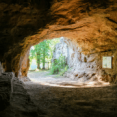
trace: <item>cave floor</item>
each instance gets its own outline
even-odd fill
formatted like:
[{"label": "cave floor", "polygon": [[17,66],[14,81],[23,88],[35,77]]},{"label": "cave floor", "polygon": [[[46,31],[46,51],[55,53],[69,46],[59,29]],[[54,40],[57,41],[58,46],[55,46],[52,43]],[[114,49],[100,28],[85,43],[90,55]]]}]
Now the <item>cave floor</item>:
[{"label": "cave floor", "polygon": [[31,81],[27,81],[29,82],[25,82],[25,88],[30,96],[31,100],[33,101],[35,105],[38,109],[38,116],[41,117],[117,117],[117,86],[112,85],[108,86],[92,87],[83,87],[79,86],[75,87],[63,87],[57,86],[45,85],[41,83],[36,81],[37,82]]}]

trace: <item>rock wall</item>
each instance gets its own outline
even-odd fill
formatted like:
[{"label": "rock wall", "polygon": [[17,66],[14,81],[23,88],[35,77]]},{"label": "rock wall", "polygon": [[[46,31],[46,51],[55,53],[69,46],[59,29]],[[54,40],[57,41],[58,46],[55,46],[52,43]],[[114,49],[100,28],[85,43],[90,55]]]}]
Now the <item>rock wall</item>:
[{"label": "rock wall", "polygon": [[4,71],[3,67],[1,63],[0,61],[0,77]]},{"label": "rock wall", "polygon": [[11,73],[2,73],[0,77],[0,111],[2,111],[10,105],[10,101],[11,91],[11,81],[13,77],[13,74]]},{"label": "rock wall", "polygon": [[[117,50],[103,52],[95,53],[90,54],[86,55],[82,53],[82,49],[81,48],[77,46],[77,44],[73,42],[69,39],[63,38],[65,39],[61,39],[61,43],[58,43],[55,47],[53,59],[58,59],[61,54],[61,53],[66,57],[67,63],[70,69],[72,70],[68,70],[64,76],[69,77],[73,79],[77,79],[78,80],[82,78],[84,82],[87,80],[101,80],[113,83],[117,83]],[[102,68],[102,60],[103,56],[111,56],[112,58],[112,69],[107,69]]]},{"label": "rock wall", "polygon": [[0,36],[1,34],[0,43],[0,59],[6,72],[14,72],[17,77],[20,73],[21,68],[24,63],[23,59],[25,55],[28,51],[31,46],[36,44],[46,39],[50,39],[60,37],[65,37],[75,42],[78,46],[82,48],[82,53],[85,53],[85,55],[111,51],[117,50],[117,16],[116,18],[117,12],[117,0],[70,0],[29,0],[25,1],[21,0],[15,0],[17,1],[12,0],[6,1],[8,0],[2,0],[0,3]]},{"label": "rock wall", "polygon": [[29,58],[29,54],[30,50],[28,50],[23,59],[22,64],[20,70],[19,78],[20,77],[27,77],[28,72],[30,65]]},{"label": "rock wall", "polygon": [[[116,66],[117,62],[117,50],[114,51],[104,52],[92,54],[87,55],[81,54],[81,53],[77,51],[77,53],[75,55],[76,57],[72,59],[71,59],[73,63],[74,64],[71,64],[73,67],[70,73],[69,71],[68,74],[65,75],[72,77],[71,78],[77,79],[82,78],[84,79],[84,81],[92,79],[90,80],[101,80],[106,81],[112,83],[117,83],[117,64]],[[102,57],[104,56],[112,56],[113,61],[112,62],[112,67],[113,65],[112,69],[107,69],[102,68]],[[75,51],[74,52],[75,54]]]},{"label": "rock wall", "polygon": [[15,117],[16,115],[20,117],[20,116],[24,117],[31,116],[35,116],[37,117],[37,106],[36,108],[34,104],[31,100],[29,95],[26,90],[24,86],[24,84],[20,79],[15,77],[14,73],[11,72],[7,73],[9,72],[5,72],[1,74],[0,79],[0,117],[6,117],[10,116],[11,117]]},{"label": "rock wall", "polygon": [[61,55],[64,56],[66,61],[67,61],[68,55],[68,51],[67,53],[68,48],[66,43],[64,42],[64,38],[62,36],[60,39],[60,43],[57,43],[54,48],[52,60],[53,63],[55,59],[59,59],[59,58]]}]

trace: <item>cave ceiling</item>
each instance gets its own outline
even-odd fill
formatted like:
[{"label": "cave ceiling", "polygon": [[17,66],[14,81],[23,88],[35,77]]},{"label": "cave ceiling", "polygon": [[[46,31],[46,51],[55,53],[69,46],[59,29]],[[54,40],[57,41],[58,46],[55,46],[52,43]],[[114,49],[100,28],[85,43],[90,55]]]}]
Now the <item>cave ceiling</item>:
[{"label": "cave ceiling", "polygon": [[63,36],[74,41],[78,46],[82,48],[82,52],[87,53],[85,54],[113,50],[117,49],[117,7],[117,0],[26,0],[25,2],[22,0],[0,0],[0,59],[4,64],[6,71],[14,70],[18,71],[20,63],[24,55],[29,49],[32,45],[36,44],[45,39],[50,39]]}]

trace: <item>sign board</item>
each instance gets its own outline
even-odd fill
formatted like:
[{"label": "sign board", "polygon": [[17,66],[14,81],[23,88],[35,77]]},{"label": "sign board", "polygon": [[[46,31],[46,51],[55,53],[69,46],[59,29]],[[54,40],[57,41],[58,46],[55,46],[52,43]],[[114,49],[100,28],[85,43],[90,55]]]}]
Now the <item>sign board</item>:
[{"label": "sign board", "polygon": [[102,66],[103,68],[107,68],[111,69],[112,67],[112,57],[110,56],[103,56],[102,62]]}]

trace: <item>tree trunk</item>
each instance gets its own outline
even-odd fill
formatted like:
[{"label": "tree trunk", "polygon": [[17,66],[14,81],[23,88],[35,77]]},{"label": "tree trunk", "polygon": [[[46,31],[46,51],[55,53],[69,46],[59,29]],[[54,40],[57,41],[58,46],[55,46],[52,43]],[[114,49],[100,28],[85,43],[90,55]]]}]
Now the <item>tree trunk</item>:
[{"label": "tree trunk", "polygon": [[38,62],[39,66],[39,70],[40,68],[40,50],[39,53],[39,60]]},{"label": "tree trunk", "polygon": [[40,69],[40,50],[37,54],[37,68]]},{"label": "tree trunk", "polygon": [[[39,62],[37,62],[37,67],[39,70]],[[39,59],[36,60],[39,61]]]},{"label": "tree trunk", "polygon": [[43,69],[45,69],[45,47],[43,50]]},{"label": "tree trunk", "polygon": [[37,54],[37,67],[39,70],[39,64],[38,63],[39,59],[38,58],[38,52]]}]

